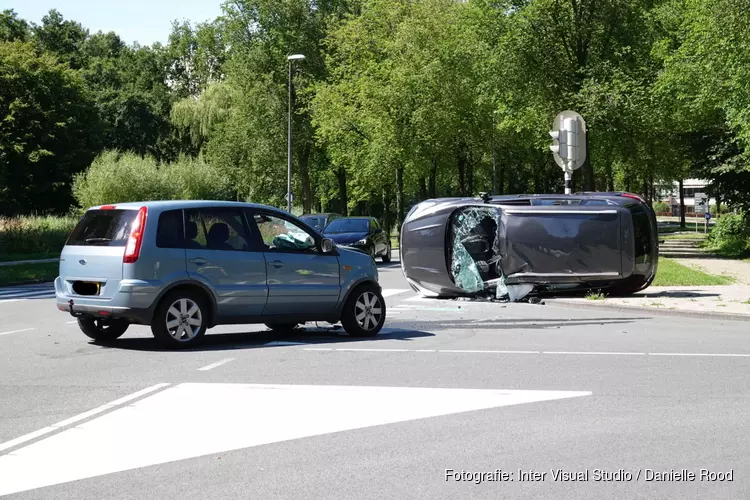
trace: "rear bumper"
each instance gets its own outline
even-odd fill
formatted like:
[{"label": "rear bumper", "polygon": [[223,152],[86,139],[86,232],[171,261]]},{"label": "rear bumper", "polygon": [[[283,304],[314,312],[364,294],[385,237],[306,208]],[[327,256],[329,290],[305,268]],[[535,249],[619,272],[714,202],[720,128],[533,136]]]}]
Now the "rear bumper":
[{"label": "rear bumper", "polygon": [[124,318],[133,323],[140,324],[150,324],[154,304],[161,286],[157,283],[137,280],[123,280],[119,282],[118,287],[112,297],[80,296],[69,292],[69,288],[62,277],[58,277],[55,281],[56,303],[58,309],[74,316],[86,315],[90,314],[95,316]]},{"label": "rear bumper", "polygon": [[58,309],[68,313],[75,317],[86,315],[91,315],[99,317],[109,317],[126,319],[132,323],[137,324],[149,324],[152,315],[150,310],[139,309],[135,309],[124,307],[103,306],[80,304],[75,303],[75,299],[71,299],[67,302],[63,302],[58,299],[57,304]]}]

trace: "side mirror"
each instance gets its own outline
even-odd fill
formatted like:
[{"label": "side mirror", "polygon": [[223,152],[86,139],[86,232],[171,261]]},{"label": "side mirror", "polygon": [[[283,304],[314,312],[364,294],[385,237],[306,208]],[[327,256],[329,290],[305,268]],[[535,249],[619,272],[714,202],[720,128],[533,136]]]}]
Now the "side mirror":
[{"label": "side mirror", "polygon": [[381,228],[377,228],[374,230],[374,234],[377,234],[375,235],[382,233],[382,229]]},{"label": "side mirror", "polygon": [[332,239],[328,238],[323,238],[321,242],[321,249],[323,253],[331,253],[333,250],[334,244]]}]

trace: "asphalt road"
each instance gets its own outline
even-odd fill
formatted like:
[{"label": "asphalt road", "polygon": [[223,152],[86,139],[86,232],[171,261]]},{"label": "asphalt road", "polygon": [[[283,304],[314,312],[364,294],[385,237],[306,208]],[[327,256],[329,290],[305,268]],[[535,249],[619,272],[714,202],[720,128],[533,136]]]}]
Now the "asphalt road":
[{"label": "asphalt road", "polygon": [[[556,305],[502,304],[419,299],[407,286],[396,263],[380,267],[388,308],[387,326],[376,339],[351,339],[324,324],[282,338],[259,327],[219,327],[209,332],[203,347],[183,352],[160,351],[146,327],[132,327],[114,348],[91,345],[68,316],[56,310],[47,286],[0,290],[0,495],[10,499],[254,499],[513,498],[600,499],[611,498],[750,498],[749,419],[750,327],[744,322],[618,313]],[[570,475],[556,478],[558,469]],[[717,473],[732,473],[721,481]]]}]

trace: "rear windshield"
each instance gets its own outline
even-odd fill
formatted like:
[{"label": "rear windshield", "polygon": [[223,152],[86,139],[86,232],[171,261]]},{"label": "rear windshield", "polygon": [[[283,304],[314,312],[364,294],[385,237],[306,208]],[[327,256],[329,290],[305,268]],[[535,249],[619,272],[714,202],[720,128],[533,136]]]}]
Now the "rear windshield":
[{"label": "rear windshield", "polygon": [[126,246],[132,224],[138,214],[137,210],[90,210],[85,214],[71,234],[65,245],[84,246]]},{"label": "rear windshield", "polygon": [[325,233],[339,234],[342,233],[364,233],[369,231],[369,220],[365,219],[336,219],[329,223],[325,229]]},{"label": "rear windshield", "polygon": [[321,217],[301,217],[300,219],[309,225],[313,227],[317,227],[321,228],[324,227],[325,223],[325,217],[319,216]]}]

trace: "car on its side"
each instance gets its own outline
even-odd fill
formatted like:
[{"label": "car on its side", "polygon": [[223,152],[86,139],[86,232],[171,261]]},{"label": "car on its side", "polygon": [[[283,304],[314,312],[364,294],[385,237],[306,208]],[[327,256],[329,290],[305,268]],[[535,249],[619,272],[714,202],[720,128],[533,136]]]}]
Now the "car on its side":
[{"label": "car on its side", "polygon": [[657,270],[659,245],[655,212],[637,195],[621,192],[587,193],[566,195],[540,194],[431,199],[417,205],[408,213],[402,226],[400,248],[402,270],[411,287],[424,296],[443,297],[473,296],[484,294],[521,298],[532,293],[542,295],[598,290],[615,295],[628,295],[647,288],[653,281]]},{"label": "car on its side", "polygon": [[379,221],[373,217],[347,217],[333,220],[323,230],[324,236],[331,239],[340,247],[353,249],[370,255],[373,259],[380,257],[385,264],[391,261],[391,244],[389,235],[383,230]]},{"label": "car on its side", "polygon": [[384,324],[386,313],[376,266],[370,257],[358,252],[340,248],[294,216],[269,206],[236,202],[202,201],[151,201],[92,207],[88,209],[70,235],[62,251],[58,276],[55,281],[57,308],[76,317],[83,333],[98,342],[111,342],[123,335],[131,324],[150,325],[153,335],[168,346],[185,347],[199,342],[208,328],[224,324],[266,324],[270,329],[287,331],[311,321],[340,322],[349,335],[363,337],[376,335]]},{"label": "car on its side", "polygon": [[321,233],[323,230],[332,220],[343,217],[341,214],[335,213],[321,213],[317,214],[304,214],[298,218]]}]

